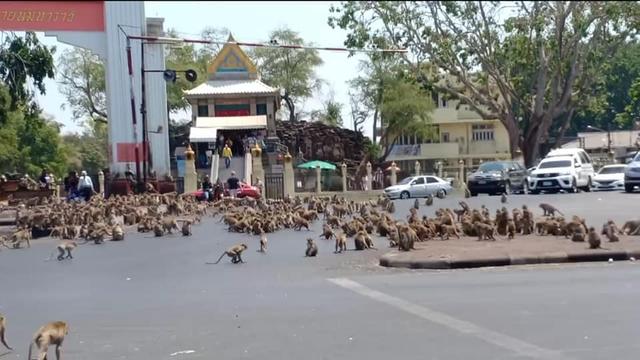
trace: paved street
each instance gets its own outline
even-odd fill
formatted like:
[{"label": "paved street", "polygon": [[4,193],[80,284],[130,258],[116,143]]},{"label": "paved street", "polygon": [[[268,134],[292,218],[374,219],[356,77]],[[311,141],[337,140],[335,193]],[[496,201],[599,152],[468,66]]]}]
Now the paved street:
[{"label": "paved street", "polygon": [[[320,251],[318,258],[303,258],[306,237],[319,235],[320,222],[315,223],[313,232],[284,231],[270,236],[267,255],[256,253],[258,238],[229,233],[215,220],[208,219],[195,228],[192,239],[175,235],[156,239],[147,234],[130,233],[124,243],[87,244],[78,248],[73,261],[46,261],[56,241],[37,239],[31,249],[0,251],[0,311],[8,317],[7,340],[17,351],[1,359],[25,359],[29,339],[38,327],[49,320],[67,320],[71,331],[65,342],[65,359],[74,359],[436,359],[637,359],[640,316],[636,308],[640,298],[640,262],[529,266],[448,271],[412,271],[377,267],[378,256],[386,251],[386,241],[376,241],[381,250],[333,255],[333,242],[318,240]],[[538,202],[552,203],[567,215],[579,214],[598,227],[610,216],[619,223],[638,216],[640,194],[604,193],[586,193],[509,197],[509,209],[527,202],[539,215]],[[231,265],[226,258],[218,265],[203,264],[216,259],[225,248],[244,239],[251,246],[244,257],[246,264]],[[492,211],[501,206],[499,197],[482,196],[466,200],[473,208],[486,203]],[[421,207],[422,212],[431,216],[437,206],[455,207],[460,198],[450,197],[429,208]],[[397,202],[397,217],[404,217],[414,200]]]}]

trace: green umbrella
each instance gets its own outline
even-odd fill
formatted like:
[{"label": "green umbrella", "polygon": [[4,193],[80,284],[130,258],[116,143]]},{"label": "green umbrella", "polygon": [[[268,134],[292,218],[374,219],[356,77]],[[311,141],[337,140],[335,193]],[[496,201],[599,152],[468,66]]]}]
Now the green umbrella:
[{"label": "green umbrella", "polygon": [[315,169],[316,167],[320,167],[320,169],[331,170],[336,170],[336,166],[330,163],[318,160],[313,160],[315,161],[311,161],[298,165],[297,168],[310,169]]}]

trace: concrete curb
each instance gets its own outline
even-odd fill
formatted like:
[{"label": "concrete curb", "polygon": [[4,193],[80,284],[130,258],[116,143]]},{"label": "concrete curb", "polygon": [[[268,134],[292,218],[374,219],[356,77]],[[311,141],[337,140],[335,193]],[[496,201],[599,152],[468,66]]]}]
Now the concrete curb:
[{"label": "concrete curb", "polygon": [[618,250],[614,251],[600,250],[590,250],[592,251],[573,252],[567,253],[561,252],[539,255],[512,255],[482,258],[456,259],[405,259],[404,253],[394,252],[386,254],[381,256],[379,262],[380,266],[387,267],[407,268],[414,269],[453,269],[487,267],[517,265],[577,262],[584,262],[607,261],[611,259],[616,261],[633,259],[640,259],[640,250]]}]

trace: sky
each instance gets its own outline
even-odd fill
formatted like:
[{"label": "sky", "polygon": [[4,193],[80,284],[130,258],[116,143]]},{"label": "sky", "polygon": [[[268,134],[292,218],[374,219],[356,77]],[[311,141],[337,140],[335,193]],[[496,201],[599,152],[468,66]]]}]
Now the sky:
[{"label": "sky", "polygon": [[[144,14],[148,17],[163,17],[165,30],[175,28],[184,37],[197,38],[204,27],[228,28],[237,41],[256,42],[267,42],[270,31],[285,26],[299,33],[304,40],[319,46],[342,47],[347,33],[340,29],[332,29],[327,23],[331,2],[242,2],[146,1]],[[358,60],[360,56],[349,58],[348,53],[321,51],[320,55],[324,63],[316,69],[317,76],[327,82],[321,92],[303,104],[303,110],[308,111],[321,108],[321,102],[332,94],[335,100],[343,104],[342,113],[346,128],[351,128],[351,118],[350,114],[347,81],[358,75]],[[45,113],[49,114],[64,125],[62,132],[75,132],[80,130],[80,122],[74,121],[70,110],[60,108],[66,101],[58,91],[58,86],[55,80],[46,80],[47,95],[39,96],[39,102]],[[56,58],[69,46],[58,42],[52,37],[45,37],[43,32],[37,34],[46,45],[57,45]],[[371,135],[372,129],[365,123],[365,135]],[[189,118],[182,114],[171,118],[178,120]]]}]

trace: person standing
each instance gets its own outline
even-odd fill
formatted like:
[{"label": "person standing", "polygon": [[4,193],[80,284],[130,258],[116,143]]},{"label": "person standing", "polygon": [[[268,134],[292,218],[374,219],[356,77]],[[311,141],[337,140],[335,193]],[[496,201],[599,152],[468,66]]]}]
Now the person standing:
[{"label": "person standing", "polygon": [[224,158],[225,163],[225,167],[228,169],[230,165],[231,161],[231,158],[233,154],[231,149],[228,144],[225,144],[225,148],[224,146],[222,153],[222,157]]},{"label": "person standing", "polygon": [[229,193],[232,198],[236,198],[238,190],[240,186],[239,185],[239,180],[236,176],[235,170],[231,172],[231,177],[229,177],[227,181],[227,185],[229,190]]},{"label": "person standing", "polygon": [[79,179],[78,184],[78,190],[81,196],[88,202],[91,198],[94,192],[94,189],[93,184],[91,179],[87,174],[87,172],[83,170]]},{"label": "person standing", "polygon": [[212,199],[212,194],[213,186],[209,178],[209,176],[205,176],[202,183],[202,187],[206,202],[207,201],[211,201]]}]

